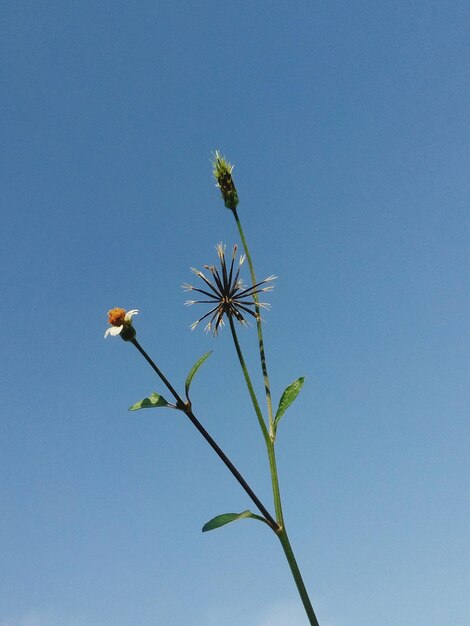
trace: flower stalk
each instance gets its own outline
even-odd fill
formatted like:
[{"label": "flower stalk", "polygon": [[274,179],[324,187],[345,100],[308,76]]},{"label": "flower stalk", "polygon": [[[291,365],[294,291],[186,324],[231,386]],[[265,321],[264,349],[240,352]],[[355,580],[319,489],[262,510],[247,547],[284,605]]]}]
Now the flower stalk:
[{"label": "flower stalk", "polygon": [[270,444],[270,440],[268,430],[258,402],[244,358],[240,345],[233,320],[231,316],[229,316],[229,323],[234,343],[240,364],[255,412],[262,431],[268,449]]},{"label": "flower stalk", "polygon": [[[255,305],[255,310],[258,315],[257,322],[257,328],[259,351],[267,405],[270,434],[270,438],[274,441],[275,437],[273,412],[269,378],[265,353],[262,325],[260,314],[260,305],[258,295],[254,293],[253,298]],[[252,283],[256,285],[256,277],[254,267],[249,249],[237,211],[235,207],[232,211],[242,242],[251,275]]]}]

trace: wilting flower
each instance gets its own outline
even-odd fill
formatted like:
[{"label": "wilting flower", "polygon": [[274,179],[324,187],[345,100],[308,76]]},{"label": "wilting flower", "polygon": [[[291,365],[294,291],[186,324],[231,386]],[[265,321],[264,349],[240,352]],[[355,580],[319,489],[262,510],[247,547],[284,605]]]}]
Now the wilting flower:
[{"label": "wilting flower", "polygon": [[[252,298],[261,292],[271,291],[274,285],[261,286],[275,279],[273,275],[252,286],[246,288],[239,276],[241,266],[245,259],[244,255],[240,256],[237,269],[234,273],[235,260],[238,246],[234,245],[230,266],[228,269],[225,258],[225,245],[218,244],[216,248],[221,267],[220,271],[214,266],[203,266],[212,273],[213,282],[206,277],[203,273],[195,268],[190,268],[207,286],[209,290],[200,289],[187,284],[182,285],[185,291],[196,291],[207,296],[208,300],[189,300],[184,304],[191,305],[200,303],[214,305],[208,312],[190,326],[192,330],[203,320],[210,317],[205,330],[217,335],[219,328],[224,325],[224,314],[228,317],[235,317],[241,324],[246,324],[245,314],[248,314],[259,321],[259,316],[255,309],[256,303]],[[269,305],[265,303],[257,302],[260,307],[268,309]]]},{"label": "wilting flower", "polygon": [[239,202],[238,195],[232,177],[232,173],[234,166],[225,160],[225,158],[216,150],[214,155],[213,168],[213,174],[217,181],[217,187],[220,188],[222,197],[227,208],[234,210]]},{"label": "wilting flower", "polygon": [[106,331],[104,336],[105,338],[109,335],[114,336],[120,335],[126,342],[135,337],[135,330],[132,326],[132,317],[138,313],[138,310],[133,310],[126,312],[125,309],[119,308],[114,308],[108,312],[108,321],[111,326]]}]

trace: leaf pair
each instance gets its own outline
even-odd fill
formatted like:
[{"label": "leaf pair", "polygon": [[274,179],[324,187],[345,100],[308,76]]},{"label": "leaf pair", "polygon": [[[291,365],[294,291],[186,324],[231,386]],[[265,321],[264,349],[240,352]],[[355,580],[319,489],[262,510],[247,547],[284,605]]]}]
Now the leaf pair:
[{"label": "leaf pair", "polygon": [[[151,408],[166,407],[175,408],[175,405],[170,403],[162,396],[154,392],[149,396],[131,406],[128,410],[133,411],[145,408]],[[185,382],[185,393],[187,401],[189,402],[189,391],[191,383],[197,371],[209,356],[211,355],[212,351],[209,351],[199,358],[197,362],[194,364],[189,372]]]}]

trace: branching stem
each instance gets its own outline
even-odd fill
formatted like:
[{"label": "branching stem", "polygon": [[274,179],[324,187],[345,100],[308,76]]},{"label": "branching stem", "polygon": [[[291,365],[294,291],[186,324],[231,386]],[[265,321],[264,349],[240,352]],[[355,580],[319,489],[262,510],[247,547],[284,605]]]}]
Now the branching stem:
[{"label": "branching stem", "polygon": [[[274,503],[279,531],[276,533],[281,543],[309,621],[312,626],[319,626],[318,622],[305,586],[286,531],[282,508],[275,452],[275,433],[270,386],[265,353],[258,296],[254,293],[255,308],[257,316],[257,324],[259,351],[267,403],[269,423],[269,436],[266,436],[266,425],[262,416],[243,357],[236,334],[232,318],[229,318],[233,338],[248,388],[258,419],[262,424],[262,428],[266,443],[270,467]],[[236,208],[232,210],[242,242],[251,274],[252,284],[256,285],[256,277],[251,257],[239,217]]]},{"label": "branching stem", "polygon": [[[254,294],[253,297],[255,304],[255,308],[257,316],[257,329],[260,357],[265,390],[267,404],[269,423],[269,430],[271,439],[274,440],[275,436],[271,394],[270,385],[265,354],[261,319],[258,294]],[[233,208],[233,213],[242,242],[249,267],[253,286],[257,284],[254,267],[241,223],[238,216],[236,208]]]},{"label": "branching stem", "polygon": [[278,524],[273,518],[269,512],[256,495],[239,471],[195,416],[189,404],[184,402],[180,396],[159,368],[135,338],[131,342],[142,355],[163,382],[175,399],[177,408],[185,413],[191,422],[209,444],[226,466],[262,514],[268,524],[275,533],[278,533],[280,529]]}]

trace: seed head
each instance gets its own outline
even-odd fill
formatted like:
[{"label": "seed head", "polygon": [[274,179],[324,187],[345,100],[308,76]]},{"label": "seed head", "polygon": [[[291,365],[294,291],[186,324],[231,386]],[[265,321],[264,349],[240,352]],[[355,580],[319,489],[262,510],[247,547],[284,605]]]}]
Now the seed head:
[{"label": "seed head", "polygon": [[[202,304],[208,304],[213,307],[205,314],[191,325],[192,331],[203,319],[210,318],[205,328],[206,332],[212,332],[215,337],[220,327],[224,325],[224,316],[233,317],[242,324],[247,325],[245,317],[247,314],[259,321],[259,316],[254,309],[256,305],[254,298],[258,293],[271,291],[275,285],[261,286],[277,278],[273,275],[250,287],[245,287],[240,277],[240,270],[245,258],[244,254],[240,256],[236,270],[235,263],[238,246],[234,246],[229,267],[226,262],[225,253],[226,246],[219,243],[216,248],[220,263],[220,270],[213,266],[206,265],[203,267],[211,273],[212,281],[202,272],[195,268],[191,268],[192,272],[205,283],[208,289],[200,289],[188,284],[183,284],[183,289],[187,291],[195,291],[208,297],[204,300],[187,300],[185,305]],[[260,308],[268,309],[270,304],[257,302]]]}]

